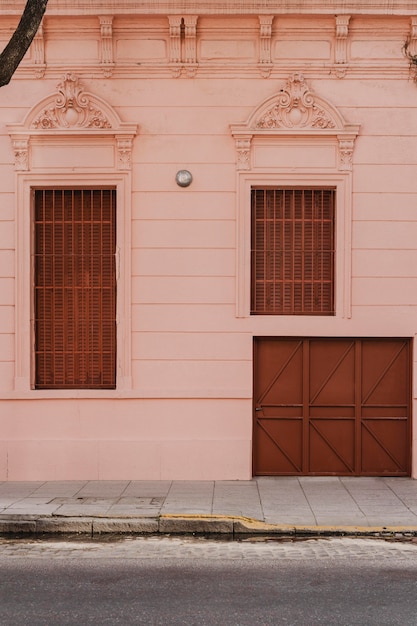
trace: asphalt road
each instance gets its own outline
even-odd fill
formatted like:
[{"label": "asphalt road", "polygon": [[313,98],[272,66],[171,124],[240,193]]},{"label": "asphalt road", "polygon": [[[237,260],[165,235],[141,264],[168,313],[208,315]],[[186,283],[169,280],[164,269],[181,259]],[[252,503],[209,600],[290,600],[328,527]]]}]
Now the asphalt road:
[{"label": "asphalt road", "polygon": [[134,624],[159,625],[225,625],[354,626],[417,625],[417,544],[367,539],[329,539],[298,541],[215,542],[211,539],[163,538],[129,538],[116,541],[56,540],[0,540],[0,625],[5,626]]}]

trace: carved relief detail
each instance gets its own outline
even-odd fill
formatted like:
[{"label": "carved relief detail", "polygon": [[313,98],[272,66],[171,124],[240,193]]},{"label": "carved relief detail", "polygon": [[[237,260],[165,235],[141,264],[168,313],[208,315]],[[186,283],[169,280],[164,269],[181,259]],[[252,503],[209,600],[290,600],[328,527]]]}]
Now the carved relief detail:
[{"label": "carved relief detail", "polygon": [[185,16],[184,19],[184,29],[185,51],[185,57],[184,61],[188,64],[195,64],[197,60],[196,33],[197,20],[197,16]]},{"label": "carved relief detail", "polygon": [[264,78],[268,78],[270,75],[272,70],[271,49],[272,25],[274,17],[272,16],[263,15],[259,16],[260,32],[260,49],[259,66],[261,74]]},{"label": "carved relief detail", "polygon": [[[39,162],[34,164],[35,152],[39,155],[42,149],[47,151],[51,145],[61,146],[64,151],[66,146],[84,146],[92,150],[101,145],[107,146],[101,162],[106,162],[105,166],[120,170],[131,170],[133,141],[138,131],[137,125],[121,121],[116,111],[107,103],[91,93],[87,92],[74,74],[68,72],[57,86],[57,91],[44,98],[29,111],[22,123],[7,126],[15,155],[15,170],[20,171],[28,170],[32,167],[39,167]],[[76,150],[71,150],[74,157],[74,171],[83,165],[77,165]],[[34,141],[40,150],[34,152],[30,147]],[[95,167],[93,160],[90,166]]]},{"label": "carved relief detail", "polygon": [[29,168],[29,141],[28,137],[22,137],[20,138],[13,138],[12,143],[14,152],[15,162],[15,171],[27,171]]},{"label": "carved relief detail", "polygon": [[347,73],[347,64],[339,64],[341,65],[336,65],[333,71],[333,72],[338,79],[341,79],[345,77]]},{"label": "carved relief detail", "polygon": [[240,137],[236,136],[235,141],[237,156],[237,170],[250,170],[250,157],[251,137]]},{"label": "carved relief detail", "polygon": [[170,37],[170,62],[175,63],[179,63],[181,60],[181,36],[182,16],[168,16],[169,23]]},{"label": "carved relief detail", "polygon": [[288,79],[285,89],[282,89],[274,105],[265,112],[256,124],[256,128],[263,129],[291,129],[295,128],[328,129],[332,129],[336,127],[335,122],[324,108],[316,102],[314,95],[310,90],[301,74],[295,74]]},{"label": "carved relief detail", "polygon": [[259,167],[252,159],[252,144],[278,146],[282,140],[287,141],[289,137],[296,137],[301,150],[301,146],[325,145],[330,148],[329,153],[333,154],[336,147],[338,163],[333,166],[340,171],[352,171],[354,145],[360,129],[359,125],[348,124],[340,113],[330,102],[314,94],[301,74],[295,74],[290,76],[282,89],[274,96],[268,99],[255,109],[244,124],[231,124],[231,132],[235,141],[237,170],[248,170]]},{"label": "carved relief detail", "polygon": [[33,55],[34,59],[35,69],[35,74],[36,78],[41,78],[44,76],[46,67],[45,56],[44,33],[43,25],[43,21],[42,21],[34,38],[32,42]]},{"label": "carved relief detail", "polygon": [[101,62],[103,73],[106,78],[111,77],[114,65],[113,48],[113,30],[112,26],[113,22],[113,16],[100,16],[99,19],[101,35]]},{"label": "carved relief detail", "polygon": [[116,136],[118,157],[117,162],[117,168],[120,170],[131,170],[132,141],[132,136]]},{"label": "carved relief detail", "polygon": [[72,74],[66,74],[63,79],[57,86],[58,90],[58,94],[52,106],[43,110],[32,123],[32,128],[37,129],[75,128],[104,129],[108,129],[112,127],[111,123],[103,112],[98,107],[91,103],[90,99],[84,90],[77,77]]},{"label": "carved relief detail", "polygon": [[355,137],[338,137],[339,147],[339,170],[344,171],[348,171],[352,170],[353,156]]},{"label": "carved relief detail", "polygon": [[341,16],[336,16],[335,20],[336,22],[336,35],[335,58],[335,64],[346,64],[348,59],[348,52],[347,48],[348,40],[349,28],[349,24],[351,16],[347,15]]},{"label": "carved relief detail", "polygon": [[194,77],[198,68],[197,57],[197,42],[196,38],[198,17],[193,15],[188,15],[184,17],[180,16],[168,16],[170,39],[170,47],[169,62],[172,76],[176,78],[180,77],[184,72],[187,77]]},{"label": "carved relief detail", "polygon": [[411,56],[415,56],[417,53],[417,17],[413,16],[410,19],[410,31],[407,42],[406,47],[407,55]]}]

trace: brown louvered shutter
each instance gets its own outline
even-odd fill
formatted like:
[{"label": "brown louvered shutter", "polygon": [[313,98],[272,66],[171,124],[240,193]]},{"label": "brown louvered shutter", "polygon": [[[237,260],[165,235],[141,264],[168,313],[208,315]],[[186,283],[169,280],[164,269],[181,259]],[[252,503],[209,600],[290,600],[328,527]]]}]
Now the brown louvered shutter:
[{"label": "brown louvered shutter", "polygon": [[116,281],[115,262],[116,240],[116,191],[111,189],[75,190],[61,189],[34,190],[34,259],[35,365],[35,389],[85,388],[110,389],[116,387]]},{"label": "brown louvered shutter", "polygon": [[252,272],[251,314],[312,315],[334,315],[334,233],[335,191],[331,189],[267,189],[252,189],[252,200],[251,268]]}]

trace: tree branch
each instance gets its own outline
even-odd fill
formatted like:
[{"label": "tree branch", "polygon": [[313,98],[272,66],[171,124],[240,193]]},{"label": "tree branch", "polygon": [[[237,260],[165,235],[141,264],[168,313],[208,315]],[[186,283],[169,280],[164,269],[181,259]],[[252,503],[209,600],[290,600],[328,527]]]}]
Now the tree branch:
[{"label": "tree branch", "polygon": [[48,0],[27,0],[25,8],[19,23],[8,44],[0,55],[0,87],[9,83],[13,75],[27,51],[32,41],[36,34],[46,9]]}]

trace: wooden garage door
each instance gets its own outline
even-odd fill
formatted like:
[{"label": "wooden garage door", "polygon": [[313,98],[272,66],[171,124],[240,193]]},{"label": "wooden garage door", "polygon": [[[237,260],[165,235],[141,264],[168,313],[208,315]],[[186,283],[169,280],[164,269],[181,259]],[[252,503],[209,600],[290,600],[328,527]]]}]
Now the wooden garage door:
[{"label": "wooden garage door", "polygon": [[320,339],[316,338],[290,339],[262,339],[255,340],[254,361],[254,474],[262,475],[410,475],[410,343],[409,339]]}]

